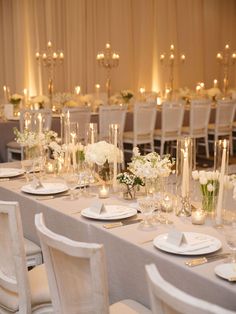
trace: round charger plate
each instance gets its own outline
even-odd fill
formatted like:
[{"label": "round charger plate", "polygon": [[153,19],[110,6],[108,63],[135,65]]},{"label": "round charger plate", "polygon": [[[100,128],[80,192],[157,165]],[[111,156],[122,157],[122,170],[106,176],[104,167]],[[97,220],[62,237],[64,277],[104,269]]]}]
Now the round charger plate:
[{"label": "round charger plate", "polygon": [[87,218],[89,218],[99,220],[111,220],[124,219],[130,217],[131,217],[137,214],[137,210],[133,208],[130,208],[126,206],[118,205],[105,205],[105,209],[106,211],[101,213],[101,214],[94,213],[91,208],[86,208],[81,211],[81,215]]},{"label": "round charger plate", "polygon": [[224,264],[217,265],[214,270],[217,276],[218,276],[224,279],[231,281],[236,281],[236,263],[222,263]]},{"label": "round charger plate", "polygon": [[8,178],[18,176],[24,174],[24,173],[23,169],[13,168],[0,168],[0,178]]},{"label": "round charger plate", "polygon": [[36,188],[31,185],[31,184],[24,185],[21,189],[21,191],[29,194],[42,195],[51,195],[60,193],[64,192],[68,190],[68,188],[65,184],[56,182],[51,183],[45,182],[47,183],[42,182],[43,187]]},{"label": "round charger plate", "polygon": [[165,233],[158,236],[153,240],[153,245],[160,250],[170,253],[171,253],[179,255],[187,255],[191,256],[198,255],[213,253],[221,248],[222,244],[220,240],[212,236],[205,234],[193,232],[184,232],[185,237],[191,239],[197,238],[202,239],[200,244],[198,245],[194,245],[190,246],[185,244],[181,245],[181,247],[176,247],[168,242],[167,241],[168,233]]}]

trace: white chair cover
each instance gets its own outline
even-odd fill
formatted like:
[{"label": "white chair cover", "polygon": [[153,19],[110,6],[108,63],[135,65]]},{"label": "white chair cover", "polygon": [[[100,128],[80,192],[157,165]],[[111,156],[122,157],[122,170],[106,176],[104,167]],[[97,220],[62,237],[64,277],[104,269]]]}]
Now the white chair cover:
[{"label": "white chair cover", "polygon": [[145,266],[147,275],[147,279],[148,283],[150,300],[153,314],[217,314],[232,314],[236,312],[234,312],[202,300],[192,296],[184,292],[172,285],[163,278],[158,271],[155,265],[151,264]]},{"label": "white chair cover", "polygon": [[75,108],[65,107],[63,108],[62,113],[67,114],[69,111],[70,115],[70,122],[74,122],[78,123],[79,127],[79,139],[80,141],[84,141],[85,138],[86,126],[89,122],[90,124],[91,113],[91,109],[87,106],[81,106]]},{"label": "white chair cover", "polygon": [[184,104],[181,102],[172,101],[174,102],[164,102],[162,105],[162,125],[161,130],[155,130],[154,137],[155,140],[159,140],[161,142],[160,149],[160,155],[163,155],[164,151],[164,146],[165,142],[170,141],[176,141],[181,134],[182,124],[183,124],[184,110]]},{"label": "white chair cover", "polygon": [[122,140],[124,131],[127,108],[127,106],[125,105],[109,105],[105,106],[100,106],[99,109],[99,139],[102,140],[108,140],[109,138],[109,125],[112,124],[119,124],[119,128],[121,144],[122,144]]}]

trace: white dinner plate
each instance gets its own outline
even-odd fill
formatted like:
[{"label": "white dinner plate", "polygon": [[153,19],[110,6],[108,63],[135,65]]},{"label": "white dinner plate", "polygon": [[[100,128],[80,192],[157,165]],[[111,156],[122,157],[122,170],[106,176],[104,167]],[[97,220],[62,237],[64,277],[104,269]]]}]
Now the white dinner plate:
[{"label": "white dinner plate", "polygon": [[230,281],[236,281],[236,264],[234,263],[225,263],[223,264],[217,265],[214,270],[216,274],[220,277]]},{"label": "white dinner plate", "polygon": [[26,193],[40,195],[49,195],[56,194],[64,192],[68,190],[68,188],[65,184],[56,182],[50,183],[46,183],[42,182],[43,187],[36,188],[34,187],[30,184],[24,185],[21,189],[21,191]]},{"label": "white dinner plate", "polygon": [[0,168],[0,178],[8,178],[18,176],[24,174],[24,173],[23,169],[11,168]]},{"label": "white dinner plate", "polygon": [[153,245],[157,248],[163,251],[170,253],[181,255],[195,255],[206,254],[214,252],[220,249],[222,245],[221,241],[218,239],[212,236],[205,234],[193,232],[184,232],[184,234],[187,240],[187,243],[185,243],[180,246],[176,246],[168,242],[167,241],[168,233],[162,234],[156,237],[153,241]]},{"label": "white dinner plate", "polygon": [[131,217],[137,214],[137,210],[136,209],[125,206],[119,205],[105,205],[105,211],[100,214],[95,213],[90,209],[92,208],[86,208],[81,211],[81,215],[87,218],[90,218],[100,220],[111,220],[124,219],[130,217]]}]

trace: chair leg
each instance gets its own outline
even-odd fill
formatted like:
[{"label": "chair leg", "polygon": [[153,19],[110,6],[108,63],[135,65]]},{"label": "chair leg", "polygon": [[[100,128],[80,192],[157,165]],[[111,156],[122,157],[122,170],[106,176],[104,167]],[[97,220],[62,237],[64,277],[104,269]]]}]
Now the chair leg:
[{"label": "chair leg", "polygon": [[209,149],[208,136],[206,136],[205,139],[205,148],[206,156],[209,160],[210,155],[209,157]]},{"label": "chair leg", "polygon": [[229,137],[230,149],[230,155],[233,156],[233,140],[232,133]]},{"label": "chair leg", "polygon": [[165,141],[163,140],[161,140],[160,154],[162,157],[164,152],[164,147]]}]

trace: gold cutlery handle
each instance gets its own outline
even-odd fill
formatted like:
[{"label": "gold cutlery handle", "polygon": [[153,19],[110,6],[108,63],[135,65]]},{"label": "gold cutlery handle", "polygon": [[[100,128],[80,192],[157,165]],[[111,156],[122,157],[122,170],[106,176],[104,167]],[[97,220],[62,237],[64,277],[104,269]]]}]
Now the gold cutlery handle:
[{"label": "gold cutlery handle", "polygon": [[236,280],[236,276],[232,277],[230,277],[229,276],[228,281],[233,282],[235,282]]},{"label": "gold cutlery handle", "polygon": [[208,262],[207,259],[208,258],[203,257],[201,258],[199,258],[187,261],[185,263],[187,266],[192,267],[204,264]]},{"label": "gold cutlery handle", "polygon": [[103,226],[104,228],[109,229],[119,227],[123,225],[122,222],[113,222],[115,223],[111,223],[105,224]]}]

